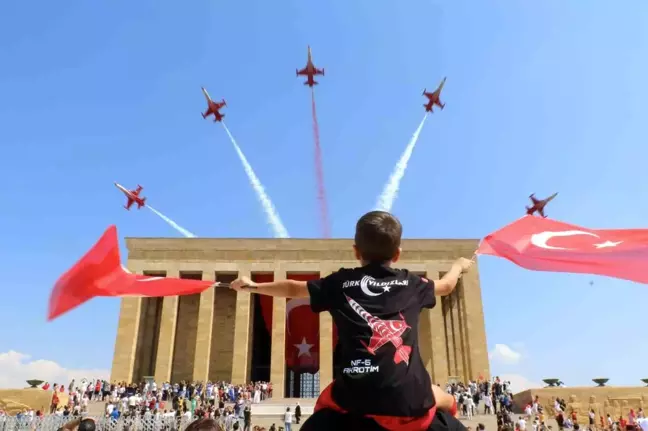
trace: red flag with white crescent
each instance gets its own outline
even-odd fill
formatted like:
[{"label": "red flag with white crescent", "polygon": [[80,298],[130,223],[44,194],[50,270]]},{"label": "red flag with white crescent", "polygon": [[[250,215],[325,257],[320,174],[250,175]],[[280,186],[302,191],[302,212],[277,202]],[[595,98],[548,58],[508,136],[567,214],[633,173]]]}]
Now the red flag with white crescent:
[{"label": "red flag with white crescent", "polygon": [[108,228],[96,244],[69,270],[58,279],[50,295],[48,313],[48,320],[51,320],[95,297],[115,297],[132,296],[155,297],[185,295],[199,293],[214,285],[214,282],[208,281],[146,276],[132,274],[121,265],[116,226],[112,225]]},{"label": "red flag with white crescent", "polygon": [[285,357],[287,367],[296,372],[316,373],[319,369],[319,314],[314,313],[311,309],[310,304],[310,298],[294,298],[287,300],[286,307],[286,334]]},{"label": "red flag with white crescent", "polygon": [[648,284],[648,229],[591,229],[544,218],[528,215],[485,237],[482,241],[476,254],[492,255],[504,258],[526,269],[541,271],[580,273],[601,275]]}]

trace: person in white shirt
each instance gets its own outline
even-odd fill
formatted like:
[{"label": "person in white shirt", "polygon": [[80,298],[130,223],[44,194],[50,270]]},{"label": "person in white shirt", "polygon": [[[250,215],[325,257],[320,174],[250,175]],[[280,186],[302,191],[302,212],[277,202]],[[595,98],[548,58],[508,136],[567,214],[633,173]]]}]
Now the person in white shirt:
[{"label": "person in white shirt", "polygon": [[485,394],[483,395],[484,407],[484,414],[493,414],[493,410],[492,407],[493,407],[491,395]]},{"label": "person in white shirt", "polygon": [[468,393],[464,397],[464,403],[466,414],[468,419],[471,420],[473,416],[474,402],[472,398]]},{"label": "person in white shirt", "polygon": [[285,431],[291,431],[291,426],[293,419],[293,415],[289,406],[287,409],[284,415],[284,417]]},{"label": "person in white shirt", "polygon": [[520,431],[525,431],[526,429],[526,422],[523,417],[520,416],[518,422],[518,427]]},{"label": "person in white shirt", "polygon": [[138,401],[138,399],[136,395],[130,395],[132,396],[128,397],[128,403],[129,409],[131,412],[131,413],[135,411]]}]

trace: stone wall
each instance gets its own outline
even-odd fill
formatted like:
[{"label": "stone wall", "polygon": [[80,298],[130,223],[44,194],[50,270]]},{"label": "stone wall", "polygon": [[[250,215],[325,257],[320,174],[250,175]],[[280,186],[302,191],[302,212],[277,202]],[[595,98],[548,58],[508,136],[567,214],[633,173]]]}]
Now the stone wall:
[{"label": "stone wall", "polygon": [[[32,409],[35,411],[49,412],[50,404],[53,395],[53,391],[49,390],[43,390],[39,388],[29,388],[27,389],[0,389],[0,409],[11,415],[14,415],[26,409]],[[59,393],[59,407],[68,403],[68,397],[67,393]]]},{"label": "stone wall", "polygon": [[532,389],[514,395],[514,403],[517,411],[522,411],[525,405],[538,396],[541,403],[548,417],[555,415],[554,400],[559,397],[567,402],[566,413],[571,415],[572,411],[576,411],[579,424],[588,424],[588,413],[591,408],[595,411],[598,425],[600,415],[605,417],[608,413],[617,420],[621,415],[626,418],[631,408],[636,412],[639,408],[648,409],[648,387],[623,387],[607,386],[605,387],[563,387]]}]

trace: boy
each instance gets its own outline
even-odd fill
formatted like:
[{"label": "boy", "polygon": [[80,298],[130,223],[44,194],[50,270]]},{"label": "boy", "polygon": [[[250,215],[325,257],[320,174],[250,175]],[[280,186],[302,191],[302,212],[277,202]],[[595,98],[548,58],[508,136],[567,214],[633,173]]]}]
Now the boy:
[{"label": "boy", "polygon": [[431,281],[404,270],[392,269],[391,265],[397,262],[401,253],[402,226],[397,218],[385,211],[372,211],[361,217],[356,226],[354,252],[362,267],[351,269],[342,269],[322,279],[307,282],[290,280],[284,280],[257,284],[246,278],[236,280],[230,285],[235,291],[253,287],[255,293],[290,298],[309,297],[312,310],[317,313],[328,311],[337,325],[339,337],[335,360],[343,373],[320,395],[313,415],[302,426],[302,431],[313,430],[380,429],[410,431],[434,429],[464,429],[459,421],[446,413],[439,413],[437,409],[456,414],[456,402],[453,396],[433,385],[420,357],[417,336],[421,308],[433,308],[436,303],[435,295],[444,296],[452,293],[461,274],[472,266],[472,261],[460,257],[441,280]]}]

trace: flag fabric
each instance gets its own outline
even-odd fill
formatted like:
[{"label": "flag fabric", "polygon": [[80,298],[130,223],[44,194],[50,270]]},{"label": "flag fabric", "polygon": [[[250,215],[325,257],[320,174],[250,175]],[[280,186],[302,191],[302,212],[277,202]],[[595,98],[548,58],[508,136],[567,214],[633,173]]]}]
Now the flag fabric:
[{"label": "flag fabric", "polygon": [[485,237],[475,254],[490,255],[504,258],[522,267],[530,270],[592,274],[606,276],[648,284],[648,229],[590,229],[553,220],[528,215]]},{"label": "flag fabric", "polygon": [[112,225],[108,228],[99,240],[82,258],[57,281],[50,295],[48,313],[48,320],[52,320],[70,310],[95,297],[118,297],[131,296],[154,297],[186,295],[199,293],[214,285],[213,281],[206,281],[136,275],[129,272],[121,265],[116,226]]}]

